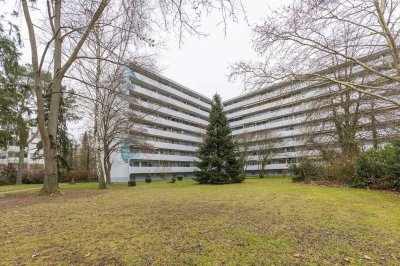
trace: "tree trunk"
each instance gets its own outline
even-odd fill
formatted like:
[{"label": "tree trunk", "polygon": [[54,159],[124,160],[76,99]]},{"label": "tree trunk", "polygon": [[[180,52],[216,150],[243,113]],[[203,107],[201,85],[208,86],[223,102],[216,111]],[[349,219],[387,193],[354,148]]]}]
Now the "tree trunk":
[{"label": "tree trunk", "polygon": [[[104,178],[104,174],[103,167],[101,160],[101,143],[100,139],[99,120],[99,116],[100,88],[100,79],[101,71],[100,48],[99,44],[96,48],[96,57],[98,58],[96,61],[96,74],[95,89],[94,112],[94,127],[95,149],[95,159],[96,163],[97,175],[99,183],[99,189],[106,189],[106,183]],[[96,27],[93,31],[96,33]],[[96,38],[99,36],[96,34]]]},{"label": "tree trunk", "polygon": [[263,159],[261,162],[260,172],[259,170],[259,176],[260,178],[264,178],[264,175],[265,163]]},{"label": "tree trunk", "polygon": [[[25,149],[27,145],[28,131],[24,121],[21,115],[22,114],[19,114],[16,128],[19,144],[19,156],[17,173],[16,180],[16,184],[22,184],[22,178],[24,169],[24,165]],[[24,104],[23,102],[21,109],[25,108],[24,107]]]},{"label": "tree trunk", "polygon": [[90,173],[90,155],[91,157],[90,150],[90,145],[88,145],[86,153],[86,170],[89,175]]},{"label": "tree trunk", "polygon": [[371,109],[371,124],[372,138],[373,146],[376,150],[379,146],[379,137],[377,129],[377,122],[375,114],[375,109],[374,102],[372,102]]},{"label": "tree trunk", "polygon": [[95,130],[96,128],[95,135],[95,143],[96,155],[95,153],[96,168],[99,185],[99,189],[106,189],[106,183],[104,178],[104,174],[103,167],[101,160],[101,151],[100,142],[98,137],[97,128],[97,122],[95,122]]},{"label": "tree trunk", "polygon": [[49,147],[43,151],[49,153],[45,157],[45,170],[46,176],[44,180],[44,186],[41,192],[43,194],[50,194],[59,193],[58,182],[57,155],[57,144],[56,146],[58,120],[61,96],[62,76],[60,72],[62,61],[62,49],[61,26],[61,0],[56,0],[54,3],[54,32],[55,36],[54,41],[54,51],[53,58],[54,62],[53,69],[53,79],[51,87],[51,96],[50,107],[47,126],[49,138]]},{"label": "tree trunk", "polygon": [[111,184],[111,169],[112,165],[110,159],[109,151],[108,147],[106,143],[104,143],[104,155],[103,162],[105,169],[106,182],[107,184]]},{"label": "tree trunk", "polygon": [[107,184],[111,184],[111,168],[112,166],[110,161],[110,157],[105,155],[106,161],[105,166],[106,176],[106,180]]},{"label": "tree trunk", "polygon": [[22,146],[24,145],[20,145],[19,157],[18,166],[17,174],[16,179],[16,183],[17,185],[22,184],[22,180],[24,167],[25,149],[26,148]]},{"label": "tree trunk", "polygon": [[49,194],[58,194],[59,192],[58,182],[57,167],[57,151],[55,147],[46,147],[45,149],[44,147],[45,168],[45,172],[44,183],[43,187],[40,192],[40,194],[44,195]]}]

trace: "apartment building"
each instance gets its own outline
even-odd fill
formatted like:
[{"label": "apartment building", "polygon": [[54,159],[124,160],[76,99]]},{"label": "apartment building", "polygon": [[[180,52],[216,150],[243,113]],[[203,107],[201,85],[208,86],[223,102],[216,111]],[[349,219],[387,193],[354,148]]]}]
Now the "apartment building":
[{"label": "apartment building", "polygon": [[[40,140],[40,135],[38,131],[37,127],[29,127],[28,138],[30,142],[26,148],[24,156],[24,162],[28,168],[33,167],[44,167],[43,151],[37,149],[37,145]],[[15,132],[11,134],[13,138],[8,144],[7,148],[3,149],[0,149],[0,169],[8,165],[14,165],[18,164],[19,158],[19,152],[20,150],[18,141]]]},{"label": "apartment building", "polygon": [[[385,101],[374,99],[365,94],[361,94],[343,86],[322,80],[284,82],[225,101],[224,108],[233,131],[233,137],[239,140],[247,140],[246,154],[248,154],[246,171],[248,175],[256,175],[260,167],[260,156],[258,150],[263,149],[271,150],[270,157],[267,161],[266,169],[268,174],[286,174],[290,164],[297,162],[300,157],[311,157],[319,161],[322,157],[321,150],[334,151],[344,147],[338,146],[339,131],[344,134],[349,133],[354,130],[357,146],[363,148],[369,148],[374,145],[380,145],[398,137],[399,121],[400,115],[397,108]],[[329,76],[339,76],[353,82],[357,80],[364,85],[384,85],[387,90],[387,97],[397,97],[394,91],[400,88],[399,84],[380,79],[354,65],[349,64],[322,70],[321,74]],[[378,53],[367,58],[360,58],[367,61],[371,64],[379,64],[386,61],[386,53]],[[342,128],[338,130],[338,122]],[[345,115],[349,121],[344,121]]]},{"label": "apartment building", "polygon": [[196,155],[196,151],[202,141],[208,121],[209,112],[211,108],[211,99],[173,81],[140,68],[132,68],[127,74],[127,88],[129,95],[135,99],[135,103],[130,108],[139,119],[137,125],[141,130],[141,139],[140,143],[128,146],[121,150],[121,154],[113,155],[114,166],[111,173],[113,181],[127,181],[129,176],[140,180],[149,175],[156,179],[166,178],[173,176],[192,177]]},{"label": "apartment building", "polygon": [[[271,155],[266,162],[266,174],[274,175],[287,173],[289,165],[296,162],[300,157],[309,156],[319,159],[321,146],[334,150],[340,148],[334,145],[337,134],[333,115],[342,116],[347,110],[351,115],[351,119],[355,118],[356,141],[364,147],[371,147],[377,139],[380,145],[393,136],[398,136],[398,125],[392,121],[400,121],[399,112],[387,103],[350,91],[348,95],[348,102],[340,102],[342,97],[331,97],[347,93],[344,88],[330,82],[318,80],[284,82],[223,101],[224,109],[231,126],[233,137],[238,140],[246,138],[250,139],[246,150],[247,158],[247,175],[257,175],[260,168],[259,150],[267,149],[271,151]],[[129,72],[128,87],[129,95],[137,101],[132,111],[145,117],[138,125],[143,129],[143,139],[147,145],[133,145],[123,148],[120,155],[116,155],[112,175],[113,181],[127,181],[129,175],[139,179],[149,175],[159,179],[174,176],[191,177],[195,167],[196,151],[204,136],[210,110],[211,99],[164,77],[139,68],[133,68]],[[387,97],[392,97],[390,88],[398,88],[399,84],[392,84],[385,81],[378,80],[376,76],[364,73],[362,69],[352,65],[321,70],[324,74],[333,75],[340,73],[353,73],[346,78],[353,80],[360,79],[365,84],[375,84],[384,82],[389,91]],[[385,61],[386,53],[381,53],[367,59],[379,62]]]}]

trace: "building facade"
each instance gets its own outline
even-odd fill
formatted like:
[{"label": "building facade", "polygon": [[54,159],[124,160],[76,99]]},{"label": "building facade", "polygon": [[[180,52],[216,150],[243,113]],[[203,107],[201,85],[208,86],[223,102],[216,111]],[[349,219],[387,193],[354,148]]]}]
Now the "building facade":
[{"label": "building facade", "polygon": [[[29,127],[28,137],[29,143],[25,151],[24,158],[24,162],[27,168],[36,167],[44,167],[43,150],[38,150],[37,145],[41,139],[37,127]],[[0,149],[0,169],[8,165],[12,165],[17,166],[19,159],[19,155],[20,149],[16,135],[12,132],[12,140],[8,144],[6,149]]]},{"label": "building facade", "polygon": [[133,68],[128,74],[127,81],[129,96],[134,98],[135,102],[130,109],[135,113],[135,117],[140,117],[136,124],[141,130],[141,141],[137,144],[127,146],[122,149],[120,154],[115,154],[113,159],[114,163],[111,174],[113,181],[127,181],[129,176],[142,180],[147,174],[156,179],[163,179],[172,176],[192,177],[196,155],[196,150],[202,141],[208,121],[209,112],[211,108],[211,99],[189,89],[164,77],[139,68]]},{"label": "building facade", "polygon": [[[325,79],[310,79],[309,80],[284,82],[231,99],[224,102],[224,109],[230,122],[233,136],[241,143],[241,149],[247,153],[246,174],[251,175],[257,175],[260,168],[263,154],[261,151],[265,148],[268,159],[265,161],[267,174],[276,175],[286,174],[291,163],[298,162],[300,158],[307,157],[317,160],[325,160],[335,154],[348,154],[384,144],[389,141],[398,139],[400,114],[397,107],[389,103],[355,91],[344,85],[330,82]],[[370,86],[379,86],[384,88],[387,92],[385,96],[399,101],[396,91],[400,88],[399,84],[378,77],[374,74],[366,72],[358,66],[353,64],[343,64],[323,70],[318,74],[328,77],[339,78],[344,81]],[[371,65],[384,65],[386,53],[382,52],[361,59]]]},{"label": "building facade", "polygon": [[[230,99],[223,102],[224,110],[231,125],[233,137],[241,144],[240,151],[246,155],[246,175],[257,175],[264,157],[264,163],[267,175],[278,175],[287,174],[289,165],[306,156],[320,159],[322,149],[339,150],[352,149],[356,147],[368,147],[381,144],[394,136],[398,136],[398,125],[392,121],[399,121],[399,112],[387,103],[360,94],[342,86],[321,80],[309,80],[305,81],[284,82]],[[211,106],[211,99],[185,87],[164,77],[139,68],[133,68],[129,75],[128,88],[130,97],[134,97],[137,101],[132,111],[143,115],[143,119],[138,124],[143,130],[143,140],[146,145],[132,145],[121,150],[121,154],[115,154],[116,163],[113,168],[112,177],[114,181],[127,181],[129,176],[140,179],[148,175],[157,178],[166,178],[174,176],[192,177],[197,148],[202,141],[208,121],[208,117]],[[365,85],[386,82],[364,72],[352,64],[323,70],[325,75],[342,75],[344,79],[354,82],[358,79]],[[348,144],[338,139],[347,134],[350,139]],[[384,54],[368,60],[384,61]],[[399,85],[386,83],[387,88],[394,88]],[[346,114],[349,119],[343,122],[341,118]],[[342,73],[351,73],[348,77]],[[259,153],[264,150],[268,153]]]}]

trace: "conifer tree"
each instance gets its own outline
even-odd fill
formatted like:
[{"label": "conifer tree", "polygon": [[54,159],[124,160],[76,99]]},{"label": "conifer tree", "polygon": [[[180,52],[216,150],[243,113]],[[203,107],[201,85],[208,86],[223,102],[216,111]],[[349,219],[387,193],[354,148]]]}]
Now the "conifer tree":
[{"label": "conifer tree", "polygon": [[209,116],[210,120],[205,137],[202,144],[198,150],[198,157],[200,161],[195,163],[198,170],[194,172],[195,177],[194,180],[202,184],[215,184],[238,183],[243,181],[244,177],[241,173],[241,165],[237,155],[237,146],[232,137],[228,121],[223,111],[220,95],[216,94],[213,98],[212,108]]}]

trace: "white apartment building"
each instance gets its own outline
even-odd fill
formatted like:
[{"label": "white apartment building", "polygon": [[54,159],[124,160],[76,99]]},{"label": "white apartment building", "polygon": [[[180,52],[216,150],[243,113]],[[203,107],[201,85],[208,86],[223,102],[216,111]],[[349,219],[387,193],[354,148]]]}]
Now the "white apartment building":
[{"label": "white apartment building", "polygon": [[[36,166],[42,167],[44,166],[43,151],[37,149],[37,145],[41,139],[37,127],[29,127],[28,140],[31,140],[27,147],[25,151],[24,162],[28,168],[33,166],[38,167]],[[20,150],[17,138],[14,132],[12,135],[13,139],[8,144],[7,148],[3,149],[0,149],[0,168],[1,168],[7,165],[14,165],[18,164],[19,158],[19,152]]]},{"label": "white apartment building", "polygon": [[143,114],[143,118],[137,123],[143,132],[143,138],[145,145],[133,145],[123,148],[120,153],[113,156],[114,163],[111,174],[113,181],[127,181],[129,175],[133,175],[137,180],[149,175],[153,178],[165,178],[171,176],[191,177],[194,170],[194,162],[196,158],[196,150],[202,141],[208,121],[209,112],[211,108],[211,99],[164,77],[139,68],[134,68],[129,73],[128,89],[130,96],[136,98],[136,105],[141,108],[132,111]]},{"label": "white apartment building", "polygon": [[[204,136],[210,110],[211,99],[166,78],[137,67],[130,72],[128,86],[129,94],[137,99],[140,110],[134,110],[146,115],[139,125],[143,130],[143,138],[149,146],[143,147],[125,147],[113,157],[115,162],[112,172],[113,181],[127,181],[129,176],[141,179],[148,175],[157,178],[176,176],[191,177],[195,168],[193,163],[196,159],[196,151]],[[330,117],[331,112],[329,106],[341,104],[337,102],[324,102],[328,96],[342,89],[328,82],[314,81],[284,82],[230,99],[223,102],[225,112],[230,123],[234,138],[240,138],[245,135],[253,134],[254,143],[249,146],[246,171],[248,175],[257,175],[260,165],[255,150],[264,148],[259,143],[260,137],[273,140],[274,145],[268,148],[273,150],[272,156],[267,162],[266,173],[271,175],[286,174],[290,163],[296,162],[299,157],[308,156],[319,157],[319,152],[316,147],[307,143],[310,132],[320,132],[322,143],[329,145],[334,137],[335,129]],[[376,133],[381,141],[397,133],[389,127],[387,122],[399,118],[399,113],[384,102],[374,101],[374,120],[377,124]],[[372,145],[370,101],[364,97],[359,99],[360,126],[357,130],[357,138],[365,146]],[[377,77],[367,76],[354,66],[352,79],[363,78],[364,82],[375,82]],[[352,91],[350,98],[352,103],[357,100],[357,95]],[[384,54],[378,54],[373,60],[384,60]],[[329,74],[339,70],[336,68],[322,70]],[[399,84],[387,84],[388,88]]]},{"label": "white apartment building", "polygon": [[[290,164],[305,156],[319,159],[321,148],[333,150],[338,149],[337,142],[338,136],[333,117],[333,112],[338,112],[335,117],[340,119],[344,113],[344,108],[349,111],[351,120],[348,124],[354,121],[357,142],[361,147],[368,148],[372,146],[374,141],[374,134],[379,146],[398,137],[399,121],[400,115],[398,109],[386,102],[363,95],[351,90],[346,91],[344,86],[339,86],[330,82],[318,80],[319,81],[285,82],[231,99],[224,102],[224,110],[231,125],[233,137],[239,139],[250,135],[253,139],[247,147],[248,154],[246,171],[248,175],[257,175],[260,167],[260,158],[255,151],[264,148],[262,144],[263,137],[269,139],[273,144],[266,148],[273,150],[271,159],[267,161],[266,169],[268,174],[278,175],[287,173]],[[354,80],[359,79],[362,84],[384,84],[388,92],[386,97],[393,97],[393,88],[400,89],[399,84],[377,79],[375,75],[367,74],[358,67],[352,65],[322,70],[325,75],[337,75],[339,71],[343,78]],[[361,59],[373,63],[380,64],[385,61],[386,53],[378,53],[370,57]],[[353,74],[345,76],[344,72]]]}]

